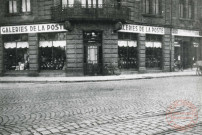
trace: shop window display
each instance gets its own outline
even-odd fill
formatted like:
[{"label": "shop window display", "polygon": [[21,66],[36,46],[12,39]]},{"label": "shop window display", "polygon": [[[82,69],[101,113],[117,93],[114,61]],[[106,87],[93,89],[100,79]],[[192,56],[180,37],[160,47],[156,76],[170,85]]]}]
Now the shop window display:
[{"label": "shop window display", "polygon": [[119,33],[118,38],[119,36],[118,45],[118,50],[119,60],[118,65],[120,69],[137,69],[138,67],[138,60],[137,43],[137,38],[136,34],[126,33]]},{"label": "shop window display", "polygon": [[199,50],[199,42],[200,42],[198,38],[186,38],[186,39],[182,37],[175,37],[174,48],[174,62],[176,63],[180,63],[183,68],[183,69],[192,68],[193,68],[193,64],[194,66],[199,58],[197,54],[197,50]]},{"label": "shop window display", "polygon": [[7,35],[3,37],[5,53],[4,57],[5,69],[6,70],[29,70],[29,55],[28,50],[29,46],[28,41],[28,35],[26,34],[24,35]]},{"label": "shop window display", "polygon": [[40,69],[43,70],[64,70],[65,66],[66,57],[65,53],[66,47],[66,34],[64,33],[42,33],[44,34],[40,34],[39,37],[40,43],[39,41],[40,55]]},{"label": "shop window display", "polygon": [[154,68],[161,69],[162,65],[162,37],[157,35],[147,35],[146,38],[146,65],[147,68]]}]

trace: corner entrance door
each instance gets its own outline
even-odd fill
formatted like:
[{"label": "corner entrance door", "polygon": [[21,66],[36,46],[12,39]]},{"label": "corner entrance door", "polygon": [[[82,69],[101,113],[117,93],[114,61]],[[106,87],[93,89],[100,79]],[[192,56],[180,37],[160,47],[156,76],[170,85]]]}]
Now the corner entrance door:
[{"label": "corner entrance door", "polygon": [[84,32],[83,36],[84,38],[84,74],[87,75],[101,75],[102,73],[102,34],[101,32],[91,31],[87,31],[89,32]]}]

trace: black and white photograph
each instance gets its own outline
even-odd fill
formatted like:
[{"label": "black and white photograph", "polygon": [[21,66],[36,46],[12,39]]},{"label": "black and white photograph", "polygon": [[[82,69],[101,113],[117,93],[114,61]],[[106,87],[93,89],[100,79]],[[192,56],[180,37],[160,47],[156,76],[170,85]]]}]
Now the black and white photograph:
[{"label": "black and white photograph", "polygon": [[0,0],[0,135],[202,135],[202,10],[202,0]]}]

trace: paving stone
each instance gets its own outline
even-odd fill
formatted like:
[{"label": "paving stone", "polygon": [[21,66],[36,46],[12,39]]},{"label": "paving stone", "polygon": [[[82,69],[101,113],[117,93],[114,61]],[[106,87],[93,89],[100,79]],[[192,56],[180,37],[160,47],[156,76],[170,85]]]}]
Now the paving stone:
[{"label": "paving stone", "polygon": [[[195,77],[185,77],[165,78],[155,79],[107,82],[65,84],[61,83],[33,84],[1,84],[0,93],[0,120],[1,126],[7,122],[5,126],[0,127],[0,135],[9,135],[22,132],[23,131],[29,131],[37,135],[43,133],[52,135],[87,134],[118,134],[132,134],[137,135],[144,132],[144,134],[164,134],[168,131],[171,133],[175,132],[166,119],[166,110],[169,105],[176,100],[185,99],[191,102],[199,108],[199,114],[201,114],[201,98],[198,93],[202,88],[201,78]],[[202,131],[199,126],[187,132],[187,134],[199,135]],[[198,122],[202,123],[202,117],[199,117]]]},{"label": "paving stone", "polygon": [[61,132],[57,129],[51,129],[49,130],[53,133],[56,133]]},{"label": "paving stone", "polygon": [[38,131],[39,131],[39,132],[47,130],[44,128],[39,128],[35,130]]},{"label": "paving stone", "polygon": [[42,131],[41,134],[44,135],[48,135],[52,133],[49,131]]},{"label": "paving stone", "polygon": [[20,133],[22,134],[20,135],[31,135],[31,132],[26,131],[24,131]]}]

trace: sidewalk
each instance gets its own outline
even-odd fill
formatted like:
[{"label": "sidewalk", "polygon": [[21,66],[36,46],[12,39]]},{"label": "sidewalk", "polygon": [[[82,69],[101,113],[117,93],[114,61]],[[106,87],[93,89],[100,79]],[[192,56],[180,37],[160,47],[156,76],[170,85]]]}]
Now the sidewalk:
[{"label": "sidewalk", "polygon": [[161,78],[170,77],[189,76],[195,76],[196,74],[195,70],[186,70],[182,72],[173,72],[159,73],[155,73],[137,74],[126,75],[112,76],[92,76],[74,77],[0,77],[0,83],[37,83],[46,83],[53,82],[58,83],[63,83],[82,82],[96,82],[107,81],[111,81],[130,80],[144,79]]}]

